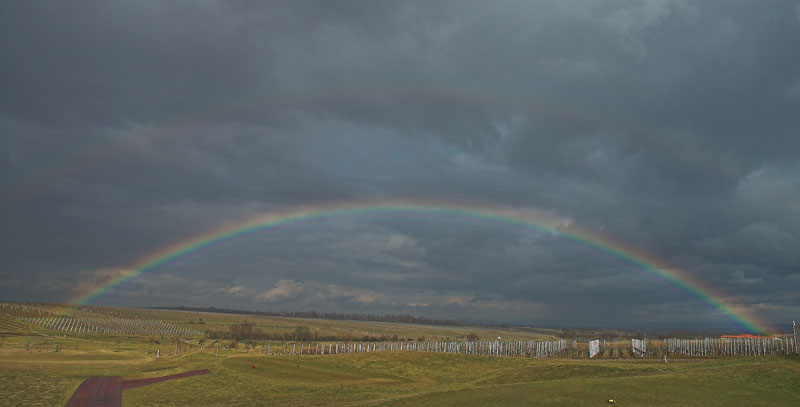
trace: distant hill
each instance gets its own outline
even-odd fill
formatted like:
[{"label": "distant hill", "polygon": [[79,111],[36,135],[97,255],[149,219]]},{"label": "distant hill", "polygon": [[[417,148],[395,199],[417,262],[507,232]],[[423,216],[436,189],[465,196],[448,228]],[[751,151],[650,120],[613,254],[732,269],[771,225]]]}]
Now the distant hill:
[{"label": "distant hill", "polygon": [[442,319],[433,319],[408,315],[395,315],[355,314],[318,312],[314,311],[302,312],[278,311],[280,312],[239,310],[231,309],[221,309],[213,307],[204,308],[200,307],[189,307],[181,306],[179,307],[142,307],[150,309],[169,310],[200,312],[209,312],[233,314],[284,317],[341,320],[383,322],[419,324],[426,325],[461,326],[477,326],[479,325],[461,321]]}]

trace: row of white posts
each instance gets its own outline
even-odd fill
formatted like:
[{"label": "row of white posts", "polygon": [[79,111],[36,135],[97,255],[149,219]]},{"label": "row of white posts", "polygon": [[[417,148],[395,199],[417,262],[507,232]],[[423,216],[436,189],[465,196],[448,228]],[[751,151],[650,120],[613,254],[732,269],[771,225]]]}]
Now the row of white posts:
[{"label": "row of white posts", "polygon": [[647,340],[632,339],[632,353],[638,356],[642,357],[646,357],[647,353]]},{"label": "row of white posts", "polygon": [[25,321],[53,330],[65,332],[86,333],[117,333],[140,334],[161,334],[198,335],[202,333],[189,331],[182,327],[177,326],[161,321],[156,320],[91,318],[47,317],[49,318],[24,318]]},{"label": "row of white posts", "polygon": [[0,313],[6,314],[12,317],[35,316],[48,316],[53,314],[53,312],[49,310],[42,309],[39,307],[31,307],[19,304],[9,303],[0,303]]},{"label": "row of white posts", "polygon": [[793,338],[705,338],[701,339],[666,339],[662,340],[664,348],[667,350],[667,354],[696,357],[713,356],[755,356],[797,353],[796,343]]},{"label": "row of white posts", "polygon": [[[652,349],[651,355],[657,355],[662,353],[666,355],[698,357],[741,356],[756,356],[790,354],[798,354],[798,346],[796,340],[792,337],[783,338],[714,338],[692,339],[680,339],[674,338],[658,340],[650,340],[651,345],[660,343],[661,348]],[[648,356],[648,340],[631,339],[631,352],[635,355],[643,358]],[[599,340],[591,340],[589,344],[589,357],[593,358],[602,351]]]},{"label": "row of white posts", "polygon": [[[265,354],[322,355],[392,351],[417,351],[496,356],[523,356],[543,358],[564,355],[567,350],[567,342],[563,340],[541,341],[499,341],[395,342],[343,343],[291,343],[291,348],[281,347],[277,352],[273,352],[272,346],[268,344],[265,348]],[[793,338],[774,339],[760,338],[726,338],[674,339],[650,340],[650,344],[661,342],[662,348],[652,350],[655,354],[663,352],[668,355],[676,355],[696,357],[731,356],[752,356],[796,353],[796,345]],[[644,358],[648,356],[648,340],[631,339],[631,350],[634,355]],[[593,358],[601,352],[600,340],[591,340],[589,344],[589,357]]]},{"label": "row of white posts", "polygon": [[[325,355],[370,352],[399,351],[416,351],[495,356],[526,356],[544,358],[558,355],[564,353],[567,347],[565,340],[540,341],[498,341],[433,341],[411,342],[380,342],[358,343],[291,343],[291,355]],[[273,354],[270,345],[266,345],[265,354]],[[282,353],[289,353],[288,348],[284,348]]]}]

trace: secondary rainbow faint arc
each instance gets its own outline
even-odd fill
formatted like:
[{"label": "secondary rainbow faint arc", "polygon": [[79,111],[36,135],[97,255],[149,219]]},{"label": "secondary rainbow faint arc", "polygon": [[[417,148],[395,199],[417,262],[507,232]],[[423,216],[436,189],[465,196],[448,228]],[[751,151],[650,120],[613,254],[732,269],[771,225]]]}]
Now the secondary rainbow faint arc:
[{"label": "secondary rainbow faint arc", "polygon": [[522,226],[554,234],[602,251],[633,264],[674,284],[704,301],[742,327],[753,332],[768,331],[767,325],[726,303],[722,296],[715,293],[685,272],[670,266],[631,246],[595,231],[572,224],[567,227],[559,227],[555,218],[549,220],[543,212],[538,214],[517,209],[471,204],[447,202],[396,201],[340,202],[317,206],[296,208],[264,214],[232,225],[227,225],[175,243],[154,252],[130,266],[128,272],[93,289],[89,293],[68,302],[77,305],[86,305],[118,286],[154,269],[222,242],[248,234],[291,223],[344,216],[383,214],[449,215]]},{"label": "secondary rainbow faint arc", "polygon": [[659,133],[604,111],[592,111],[581,105],[563,103],[551,98],[535,98],[528,94],[518,94],[510,92],[477,88],[437,86],[424,87],[394,85],[390,86],[335,88],[277,93],[261,98],[241,98],[188,111],[156,121],[155,125],[121,132],[112,139],[84,145],[60,160],[49,161],[44,167],[4,181],[0,177],[0,198],[18,198],[42,186],[55,181],[58,176],[76,171],[84,171],[111,161],[137,147],[143,138],[149,143],[193,133],[194,129],[204,123],[228,116],[260,111],[272,111],[278,108],[294,108],[307,104],[322,103],[329,104],[389,95],[393,97],[417,97],[436,101],[441,104],[471,102],[516,112],[523,111],[542,111],[561,119],[615,129],[624,133],[637,134],[637,140],[656,144],[661,148],[677,151],[682,156],[691,158],[694,162],[703,164],[716,163],[723,172],[738,172],[732,163],[715,156],[693,145],[660,136]]}]

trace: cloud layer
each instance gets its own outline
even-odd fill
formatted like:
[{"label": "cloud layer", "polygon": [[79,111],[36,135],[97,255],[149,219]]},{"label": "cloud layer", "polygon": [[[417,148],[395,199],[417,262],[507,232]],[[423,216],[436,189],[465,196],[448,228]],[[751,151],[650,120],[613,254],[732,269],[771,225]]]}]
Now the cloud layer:
[{"label": "cloud layer", "polygon": [[[582,0],[566,2],[261,2],[70,2],[69,6],[17,1],[0,5],[0,206],[0,299],[66,301],[109,274],[173,243],[262,213],[327,202],[401,198],[463,201],[551,215],[596,230],[687,271],[763,321],[784,324],[798,315],[800,270],[800,142],[800,46],[800,16],[797,2],[644,0],[635,2]],[[321,220],[234,240],[173,263],[120,287],[113,295],[115,304],[221,306],[380,313],[412,313],[424,316],[572,326],[729,326],[730,322],[696,298],[627,263],[587,247],[532,230],[475,220],[370,215]]]}]

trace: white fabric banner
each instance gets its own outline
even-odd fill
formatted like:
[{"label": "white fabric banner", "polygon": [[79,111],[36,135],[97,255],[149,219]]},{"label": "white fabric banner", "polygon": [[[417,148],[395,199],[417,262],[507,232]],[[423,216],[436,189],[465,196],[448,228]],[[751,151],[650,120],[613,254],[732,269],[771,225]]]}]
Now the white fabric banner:
[{"label": "white fabric banner", "polygon": [[596,355],[600,352],[599,341],[600,340],[594,340],[589,342],[590,358],[594,357]]}]

